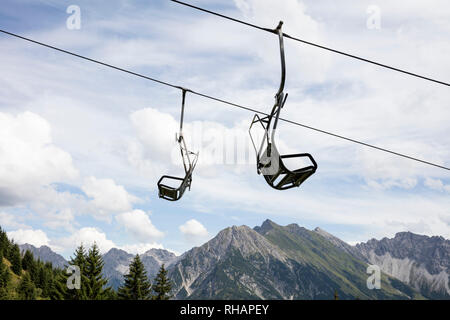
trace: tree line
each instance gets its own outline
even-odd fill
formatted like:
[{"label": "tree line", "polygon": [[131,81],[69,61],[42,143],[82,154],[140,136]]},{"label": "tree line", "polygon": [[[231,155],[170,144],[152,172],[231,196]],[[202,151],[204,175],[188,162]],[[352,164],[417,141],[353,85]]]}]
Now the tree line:
[{"label": "tree line", "polygon": [[[35,259],[31,251],[27,250],[22,254],[18,245],[8,239],[6,233],[0,228],[0,300],[9,300],[13,299],[28,300],[42,299],[61,300],[165,300],[171,299],[172,282],[167,276],[167,271],[163,264],[152,283],[149,279],[147,273],[139,255],[136,255],[129,265],[129,272],[124,275],[124,283],[117,291],[108,285],[108,281],[102,274],[104,263],[102,256],[96,243],[87,250],[82,244],[76,249],[67,266],[72,268],[62,270],[58,268],[54,268],[51,263]],[[74,274],[66,271],[77,270]],[[78,281],[79,286],[74,285]]]}]

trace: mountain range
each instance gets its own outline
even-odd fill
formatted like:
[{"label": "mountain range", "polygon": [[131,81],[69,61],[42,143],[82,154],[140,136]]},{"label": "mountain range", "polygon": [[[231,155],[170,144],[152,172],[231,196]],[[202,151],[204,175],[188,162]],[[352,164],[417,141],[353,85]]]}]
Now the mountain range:
[{"label": "mountain range", "polygon": [[[195,247],[179,256],[163,249],[152,249],[140,255],[150,279],[153,279],[161,265],[165,264],[174,283],[174,294],[176,299],[332,299],[336,291],[340,299],[450,299],[449,279],[450,249],[450,241],[440,237],[431,237],[405,232],[397,233],[394,238],[372,239],[367,242],[352,246],[320,228],[309,230],[294,224],[281,226],[267,219],[262,225],[252,228],[245,226],[233,226],[220,231],[217,236],[199,247]],[[115,288],[119,287],[134,255],[128,253],[122,250],[113,248],[103,255],[105,263],[103,273],[109,280],[109,284]],[[36,248],[30,245],[21,245],[22,250],[31,250],[36,257],[60,267],[67,263],[64,258],[45,247]],[[368,275],[367,270],[368,265],[378,265],[381,270],[381,289],[368,289],[367,284]]]}]

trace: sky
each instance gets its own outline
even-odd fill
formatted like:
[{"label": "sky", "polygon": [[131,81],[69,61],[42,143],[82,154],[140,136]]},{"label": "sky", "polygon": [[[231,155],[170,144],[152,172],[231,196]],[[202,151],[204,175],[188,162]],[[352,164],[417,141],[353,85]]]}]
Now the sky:
[{"label": "sky", "polygon": [[[192,188],[177,203],[158,199],[157,182],[163,174],[182,176],[183,170],[174,135],[178,130],[181,102],[180,91],[8,36],[0,33],[0,226],[18,243],[49,246],[67,258],[81,242],[89,247],[95,241],[103,253],[115,246],[131,253],[142,253],[151,248],[163,248],[180,254],[211,239],[221,230],[232,225],[257,226],[268,218],[283,226],[294,222],[309,229],[319,227],[352,244],[374,238],[392,237],[400,231],[450,238],[450,175],[448,171],[411,161],[299,127],[281,123],[277,131],[277,145],[281,153],[312,153],[318,164],[318,171],[300,187],[284,191],[273,190],[256,171],[255,156],[247,133],[253,113],[187,93],[184,135],[190,149],[199,153],[199,161],[193,176]],[[116,0],[108,1],[4,0],[0,6],[0,29],[15,33],[152,77],[266,112],[270,111],[280,80],[280,62],[277,36],[187,8],[167,0],[137,1]],[[450,166],[450,90],[446,87],[285,39],[287,71],[285,90],[290,95],[280,116],[311,126],[387,148],[445,166]],[[418,1],[352,1],[272,0],[191,0],[193,4],[269,28],[275,28],[280,20],[284,21],[283,29],[287,34],[447,82],[450,74],[450,3],[442,0]],[[288,163],[291,169],[304,163]]]}]

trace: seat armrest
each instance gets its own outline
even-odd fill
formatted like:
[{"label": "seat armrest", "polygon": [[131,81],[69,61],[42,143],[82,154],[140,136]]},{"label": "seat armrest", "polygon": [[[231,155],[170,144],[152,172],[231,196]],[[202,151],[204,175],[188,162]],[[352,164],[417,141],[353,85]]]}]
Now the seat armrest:
[{"label": "seat armrest", "polygon": [[311,154],[307,153],[301,153],[299,154],[294,154],[282,155],[279,157],[283,159],[288,158],[304,157],[308,157],[312,163],[314,168],[317,169],[317,167],[318,167],[316,162],[312,156]]}]

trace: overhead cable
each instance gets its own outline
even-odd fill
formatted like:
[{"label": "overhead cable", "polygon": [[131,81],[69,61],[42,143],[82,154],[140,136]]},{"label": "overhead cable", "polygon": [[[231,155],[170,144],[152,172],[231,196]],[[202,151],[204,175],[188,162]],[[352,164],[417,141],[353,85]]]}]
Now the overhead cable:
[{"label": "overhead cable", "polygon": [[[196,95],[202,97],[235,107],[263,115],[268,115],[268,114],[254,108],[248,107],[212,96],[205,94],[177,85],[138,73],[122,68],[97,60],[78,54],[41,42],[13,33],[0,29],[0,32],[38,45],[70,55],[91,62],[126,73],[167,86],[180,90],[184,90]],[[337,138],[362,145],[371,148],[425,164],[450,171],[450,168],[414,157],[370,144],[354,139],[310,126],[291,120],[283,118],[279,118],[279,120],[308,129]]]}]

